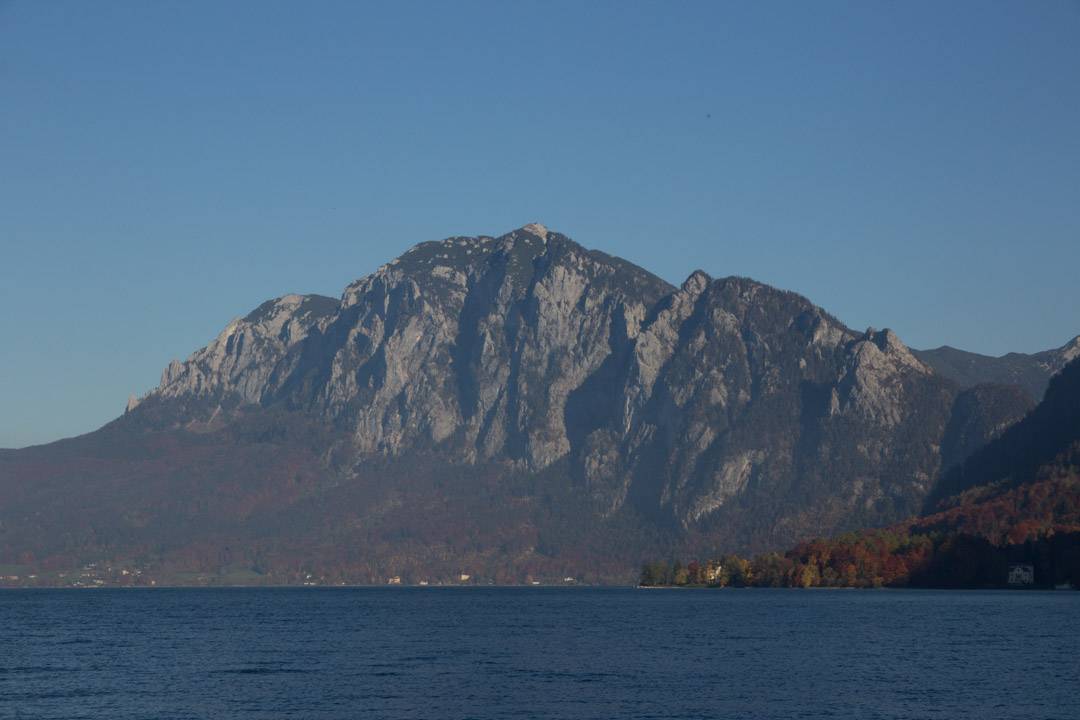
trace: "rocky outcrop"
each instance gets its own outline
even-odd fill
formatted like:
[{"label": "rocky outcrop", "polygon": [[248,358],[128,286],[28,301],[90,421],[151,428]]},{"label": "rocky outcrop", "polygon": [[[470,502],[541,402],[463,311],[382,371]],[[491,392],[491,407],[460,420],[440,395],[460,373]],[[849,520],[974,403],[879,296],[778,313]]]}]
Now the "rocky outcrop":
[{"label": "rocky outcrop", "polygon": [[160,384],[151,394],[160,399],[192,397],[230,398],[242,403],[260,404],[274,386],[273,379],[289,372],[280,365],[288,359],[289,351],[319,329],[337,310],[338,302],[330,298],[314,295],[287,295],[264,303],[245,317],[232,320],[216,339],[183,362],[174,361],[163,371]]}]

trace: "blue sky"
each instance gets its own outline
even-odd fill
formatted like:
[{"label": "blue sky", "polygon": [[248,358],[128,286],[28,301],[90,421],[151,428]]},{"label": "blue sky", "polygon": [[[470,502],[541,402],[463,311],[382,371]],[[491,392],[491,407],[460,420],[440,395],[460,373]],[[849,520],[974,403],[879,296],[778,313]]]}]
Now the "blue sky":
[{"label": "blue sky", "polygon": [[343,287],[417,242],[459,234],[497,234],[537,219],[589,246],[626,257],[677,283],[699,266],[715,276],[742,274],[803,293],[854,328],[890,327],[915,348],[948,344],[989,354],[1054,348],[1080,332],[1080,3],[1040,2],[773,3],[422,3],[0,2],[0,447],[22,446],[89,431],[120,413],[128,395],[152,388],[169,359],[185,357],[262,300],[294,291],[338,295]]}]

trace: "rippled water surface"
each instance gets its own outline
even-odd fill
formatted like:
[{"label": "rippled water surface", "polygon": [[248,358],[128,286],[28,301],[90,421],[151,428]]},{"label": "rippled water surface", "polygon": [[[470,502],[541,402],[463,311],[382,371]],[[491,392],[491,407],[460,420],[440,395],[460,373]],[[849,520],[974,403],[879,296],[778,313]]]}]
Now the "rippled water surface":
[{"label": "rippled water surface", "polygon": [[0,718],[809,718],[1080,718],[1080,593],[1050,592],[788,591],[784,590],[652,591],[625,589],[393,589],[229,589],[50,591],[0,591]]}]

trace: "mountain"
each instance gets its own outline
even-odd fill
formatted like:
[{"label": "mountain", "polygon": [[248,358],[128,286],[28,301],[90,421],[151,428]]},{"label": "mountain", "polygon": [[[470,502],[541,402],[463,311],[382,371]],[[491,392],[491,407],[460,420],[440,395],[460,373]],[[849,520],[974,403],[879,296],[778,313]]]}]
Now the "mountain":
[{"label": "mountain", "polygon": [[[1080,587],[1080,359],[1075,359],[1051,379],[1043,401],[1028,415],[946,475],[939,489],[927,499],[928,514],[883,532],[870,531],[845,544],[854,546],[872,544],[879,548],[880,566],[887,582],[899,585],[950,587],[1005,586],[1010,565],[1030,564],[1035,584]],[[805,545],[794,554],[802,559],[834,557]]]},{"label": "mountain", "polygon": [[1004,430],[1000,435],[947,472],[927,499],[925,510],[931,513],[958,503],[961,498],[977,495],[982,497],[1014,488],[1054,469],[1063,471],[1080,464],[1080,358],[1067,364],[1063,370],[1051,379],[1044,399],[1023,419]]},{"label": "mountain", "polygon": [[[1016,385],[985,384],[973,386],[960,391],[954,404],[942,443],[942,469],[947,470],[955,467],[975,452],[1007,430],[1016,421],[1024,416],[1036,405],[1024,389]],[[940,493],[941,485],[939,481],[934,491]]]},{"label": "mountain", "polygon": [[421,244],[344,289],[341,299],[287,294],[232,322],[206,347],[164,369],[160,385],[99,431],[50,445],[0,453],[0,562],[48,582],[68,582],[72,567],[96,582],[103,566],[173,582],[381,582],[390,577],[441,582],[464,575],[502,582],[574,577],[595,581],[629,580],[641,559],[668,548],[753,551],[779,547],[816,535],[893,522],[918,511],[945,470],[1028,412],[1032,402],[1005,385],[962,388],[921,361],[890,330],[853,331],[805,298],[741,277],[714,278],[695,270],[679,288],[624,260],[585,248],[537,223],[498,237],[457,237]]},{"label": "mountain", "polygon": [[[1080,358],[1069,362],[1050,382],[1041,404],[946,475],[927,501],[927,514],[881,529],[860,530],[829,539],[802,542],[782,556],[774,553],[757,557],[751,562],[728,558],[725,564],[736,569],[722,578],[740,583],[770,586],[836,586],[1003,587],[1012,582],[1010,567],[1028,566],[1031,572],[1026,582],[1040,586],[1080,586]],[[696,575],[661,562],[647,565],[641,579],[648,584],[685,584],[702,578],[699,565],[692,566]]]},{"label": "mountain", "polygon": [[1080,335],[1059,348],[1032,354],[1011,353],[998,357],[992,357],[945,346],[930,350],[913,350],[914,354],[924,363],[943,376],[966,388],[980,384],[1008,384],[1020,386],[1036,401],[1042,398],[1051,377],[1072,360],[1080,356]]}]

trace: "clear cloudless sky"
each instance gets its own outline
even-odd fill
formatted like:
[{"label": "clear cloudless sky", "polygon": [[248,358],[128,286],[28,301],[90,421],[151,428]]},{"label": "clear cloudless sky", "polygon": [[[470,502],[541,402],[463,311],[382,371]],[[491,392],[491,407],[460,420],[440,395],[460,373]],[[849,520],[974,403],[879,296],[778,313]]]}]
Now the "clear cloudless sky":
[{"label": "clear cloudless sky", "polygon": [[1068,0],[948,2],[524,2],[15,2],[0,2],[0,447],[22,446],[89,431],[121,413],[127,397],[153,388],[169,359],[185,357],[263,300],[290,292],[333,294],[417,242],[460,234],[498,234],[537,220],[592,247],[625,257],[678,284],[696,267],[716,276],[744,275],[800,292],[853,327],[891,327],[914,348],[950,345],[990,354],[1056,348],[1080,332],[1080,3]]}]

